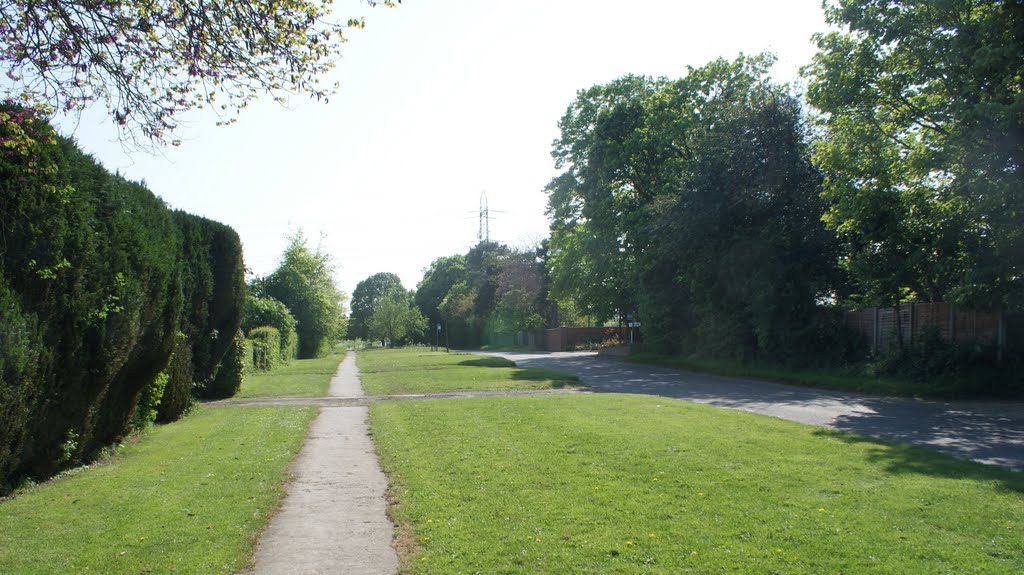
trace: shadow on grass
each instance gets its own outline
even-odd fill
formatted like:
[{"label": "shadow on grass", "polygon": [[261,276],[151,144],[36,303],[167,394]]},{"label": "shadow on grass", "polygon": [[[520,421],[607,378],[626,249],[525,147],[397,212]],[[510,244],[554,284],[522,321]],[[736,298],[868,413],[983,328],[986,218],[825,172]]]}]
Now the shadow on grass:
[{"label": "shadow on grass", "polygon": [[992,465],[963,460],[928,449],[907,444],[894,444],[878,439],[830,429],[820,429],[813,432],[816,436],[834,439],[850,444],[866,445],[865,456],[867,461],[883,466],[886,472],[896,475],[909,474],[919,474],[950,479],[967,479],[995,483],[1004,489],[1018,493],[1024,493],[1024,473],[1016,472]]},{"label": "shadow on grass", "polygon": [[479,367],[502,368],[509,368],[516,367],[515,362],[504,358],[498,357],[485,356],[461,361],[456,365],[464,366]]},{"label": "shadow on grass", "polygon": [[559,371],[540,368],[520,368],[512,371],[512,379],[522,381],[550,381],[551,387],[557,389],[577,387],[582,387],[583,385],[579,378],[573,375]]}]

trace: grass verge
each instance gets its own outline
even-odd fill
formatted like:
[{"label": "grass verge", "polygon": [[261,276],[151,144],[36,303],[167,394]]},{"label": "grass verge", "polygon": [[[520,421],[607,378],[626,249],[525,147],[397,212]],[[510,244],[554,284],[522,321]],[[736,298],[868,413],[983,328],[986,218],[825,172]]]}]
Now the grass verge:
[{"label": "grass verge", "polygon": [[502,358],[469,354],[436,352],[420,347],[392,349],[374,348],[357,352],[357,363],[363,388],[368,395],[385,395],[430,393],[475,390],[533,390],[572,387],[582,385],[575,376],[556,371],[533,368],[517,368],[513,362]]},{"label": "grass verge", "polygon": [[371,406],[372,431],[390,479],[394,518],[417,549],[406,555],[405,572],[412,574],[487,573],[600,573],[604,574],[759,573],[1016,574],[1024,571],[1024,476],[908,446],[897,446],[768,417],[656,397],[621,395],[573,396],[489,398],[376,403]]},{"label": "grass verge", "polygon": [[750,377],[805,386],[891,396],[912,397],[945,397],[951,394],[947,390],[932,390],[918,383],[894,378],[876,377],[838,370],[818,369],[788,369],[783,367],[757,364],[743,364],[727,361],[640,353],[627,356],[628,361],[685,370],[695,372],[737,377]]},{"label": "grass verge", "polygon": [[319,358],[299,360],[293,360],[286,364],[280,365],[268,372],[247,372],[239,392],[231,399],[275,398],[284,397],[326,397],[331,378],[336,371],[340,362],[344,359],[346,351],[342,349],[337,349],[329,355]]},{"label": "grass verge", "polygon": [[316,407],[239,407],[219,409],[203,409],[177,423],[155,428],[138,443],[126,448],[110,463],[81,469],[0,503],[0,572],[23,575],[82,573],[125,574],[189,574],[234,573],[245,567],[256,539],[281,499],[288,465],[302,445],[309,423],[316,413]]}]

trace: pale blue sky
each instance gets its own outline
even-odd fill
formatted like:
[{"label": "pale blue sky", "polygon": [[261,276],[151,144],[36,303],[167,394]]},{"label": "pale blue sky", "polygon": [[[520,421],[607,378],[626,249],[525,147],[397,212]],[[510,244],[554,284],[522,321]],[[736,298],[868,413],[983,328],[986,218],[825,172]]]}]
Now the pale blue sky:
[{"label": "pale blue sky", "polygon": [[334,257],[339,285],[349,294],[361,279],[380,271],[396,272],[408,288],[414,287],[433,258],[464,252],[476,242],[478,200],[486,190],[492,212],[491,237],[515,246],[535,243],[547,236],[543,187],[556,172],[549,154],[559,119],[578,91],[629,73],[676,77],[715,58],[771,50],[779,56],[776,79],[790,83],[814,52],[810,36],[825,29],[819,0],[622,1],[586,0],[518,0],[510,3],[458,0],[406,0],[397,9],[371,8],[356,0],[337,0],[334,11],[341,19],[365,15],[367,28],[350,33],[344,56],[333,74],[342,91],[325,105],[297,97],[289,110],[267,99],[243,112],[237,125],[216,128],[213,117],[194,112],[182,132],[183,144],[158,156],[124,152],[108,119],[88,112],[76,126],[64,119],[65,130],[110,170],[118,169],[130,179],[144,179],[151,190],[175,207],[232,225],[242,237],[247,265],[261,276],[274,270],[288,235],[300,227]]}]

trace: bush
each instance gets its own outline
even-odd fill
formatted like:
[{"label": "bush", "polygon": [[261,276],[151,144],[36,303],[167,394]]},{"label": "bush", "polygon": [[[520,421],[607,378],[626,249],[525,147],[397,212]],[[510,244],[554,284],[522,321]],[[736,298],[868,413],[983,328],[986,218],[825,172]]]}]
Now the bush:
[{"label": "bush", "polygon": [[257,297],[251,294],[246,297],[245,316],[243,322],[242,329],[247,333],[258,327],[268,326],[276,328],[279,333],[279,358],[284,364],[297,357],[298,347],[298,335],[296,331],[297,322],[286,306],[281,302],[271,297]]},{"label": "bush", "polygon": [[209,398],[216,396],[218,392],[206,391],[213,383],[219,364],[233,344],[235,334],[241,326],[245,295],[244,272],[241,244],[237,234],[231,228],[208,219],[178,211],[173,214],[182,238],[182,257],[180,263],[183,290],[186,300],[186,311],[182,327],[192,344],[192,371],[190,379],[197,396]]},{"label": "bush", "polygon": [[230,397],[236,394],[240,388],[245,374],[246,342],[243,332],[238,330],[228,351],[224,356],[213,380],[205,389],[205,397],[217,399]]},{"label": "bush", "polygon": [[276,328],[269,326],[262,326],[252,329],[249,333],[249,337],[252,347],[252,366],[256,369],[263,371],[270,371],[276,366],[280,358],[280,333]]},{"label": "bush", "polygon": [[[241,246],[236,233],[225,225],[170,211],[164,203],[143,186],[110,173],[27,111],[0,105],[0,337],[0,491],[19,476],[47,477],[63,466],[82,463],[154,416],[163,421],[177,418],[189,407],[196,373],[209,381],[232,341],[214,334],[238,332],[245,290]],[[165,389],[160,391],[161,373],[167,374]]]},{"label": "bush", "polygon": [[132,419],[132,428],[138,430],[146,429],[151,424],[156,421],[159,406],[169,377],[165,371],[159,375],[143,389],[137,402]]},{"label": "bush", "polygon": [[191,373],[192,375],[192,347],[186,335],[182,332],[178,332],[173,353],[166,369],[168,380],[164,388],[161,400],[157,407],[157,413],[156,422],[165,423],[177,420],[191,408],[193,399]]}]

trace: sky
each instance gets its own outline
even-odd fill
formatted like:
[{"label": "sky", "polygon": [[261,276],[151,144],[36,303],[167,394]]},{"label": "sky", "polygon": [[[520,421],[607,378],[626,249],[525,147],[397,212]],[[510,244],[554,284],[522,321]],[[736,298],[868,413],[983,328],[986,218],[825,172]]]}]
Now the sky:
[{"label": "sky", "polygon": [[56,118],[61,129],[108,169],[144,183],[170,206],[231,225],[242,239],[247,267],[260,276],[275,270],[288,238],[301,229],[312,245],[332,255],[338,286],[350,295],[358,282],[377,272],[396,272],[407,288],[414,288],[433,259],[467,251],[477,240],[481,194],[487,193],[490,239],[518,247],[534,246],[547,236],[545,186],[556,173],[550,153],[560,119],[578,91],[631,73],[676,78],[716,58],[773,51],[779,59],[773,74],[778,82],[791,83],[815,52],[810,36],[826,29],[819,0],[647,0],[643,2],[592,0],[519,0],[512,2],[457,0],[406,0],[394,10],[354,0],[334,0],[337,18],[365,17],[366,29],[352,31],[331,79],[341,83],[340,91],[326,104],[296,96],[284,107],[267,98],[243,111],[236,125],[216,127],[216,117],[198,111],[185,117],[181,146],[155,154],[125,151],[112,124],[99,110],[78,118]]}]

